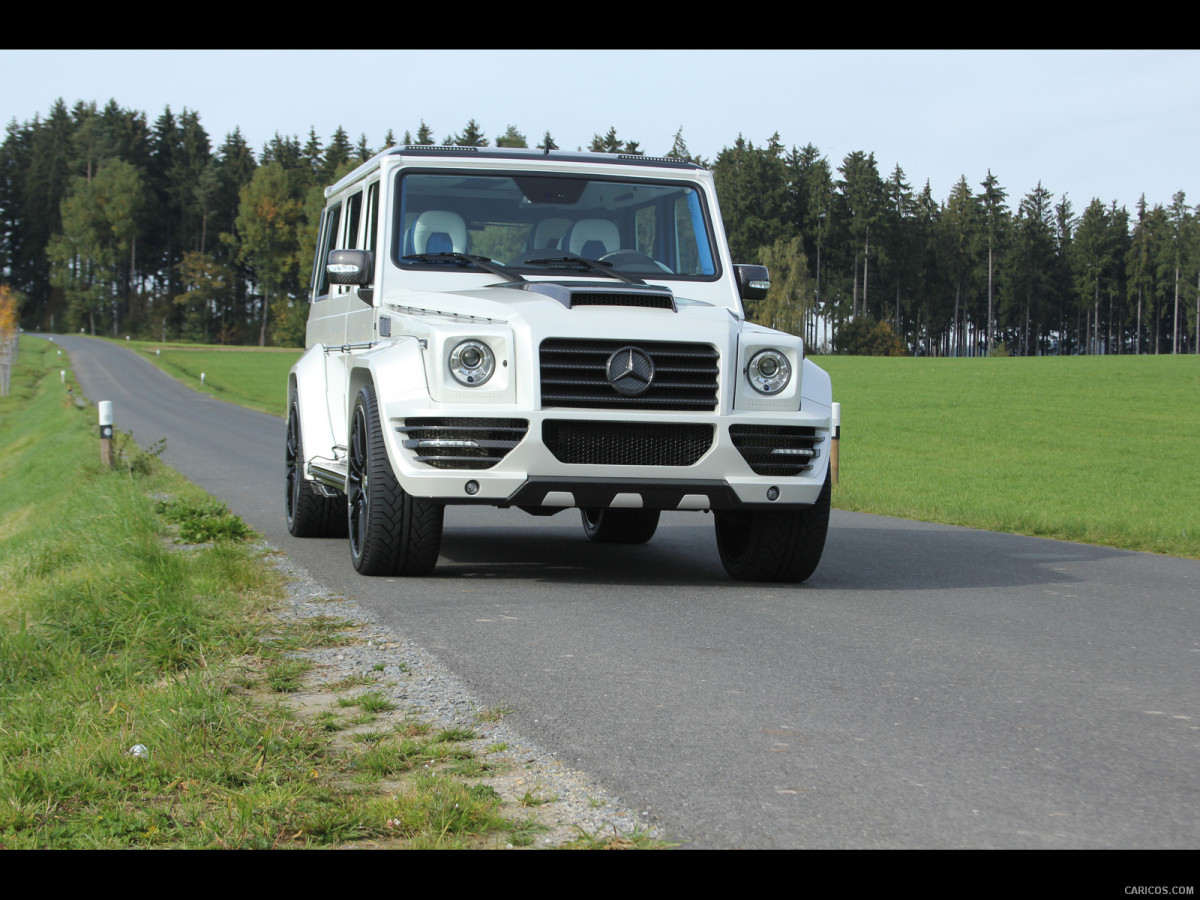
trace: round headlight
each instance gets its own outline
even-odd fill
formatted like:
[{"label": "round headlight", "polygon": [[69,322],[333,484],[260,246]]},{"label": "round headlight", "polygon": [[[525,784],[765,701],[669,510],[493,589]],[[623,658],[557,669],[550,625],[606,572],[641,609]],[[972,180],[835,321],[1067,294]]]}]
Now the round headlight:
[{"label": "round headlight", "polygon": [[770,349],[758,352],[747,365],[746,376],[751,386],[758,392],[764,394],[777,394],[789,384],[791,375],[791,367],[786,357],[781,351]]},{"label": "round headlight", "polygon": [[449,370],[454,379],[461,384],[474,387],[487,382],[495,371],[495,356],[487,343],[473,339],[460,342],[452,349],[449,359]]}]

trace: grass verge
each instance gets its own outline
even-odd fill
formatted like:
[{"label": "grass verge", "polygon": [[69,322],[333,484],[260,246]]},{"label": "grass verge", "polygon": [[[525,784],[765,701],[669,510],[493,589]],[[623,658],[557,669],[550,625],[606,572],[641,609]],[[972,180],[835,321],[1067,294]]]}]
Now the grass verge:
[{"label": "grass verge", "polygon": [[239,520],[146,452],[122,453],[115,470],[100,466],[93,410],[78,408],[56,376],[61,363],[51,342],[23,340],[10,396],[0,400],[0,463],[6,472],[0,512],[0,848],[100,848],[483,847],[529,844],[538,830],[520,808],[512,820],[494,789],[471,781],[490,765],[465,747],[470,730],[435,731],[418,723],[353,740],[367,723],[392,708],[369,690],[340,714],[297,715],[285,700],[307,682],[309,665],[295,650],[354,641],[350,623],[330,617],[285,624],[270,613],[282,592],[282,579],[266,564]]}]

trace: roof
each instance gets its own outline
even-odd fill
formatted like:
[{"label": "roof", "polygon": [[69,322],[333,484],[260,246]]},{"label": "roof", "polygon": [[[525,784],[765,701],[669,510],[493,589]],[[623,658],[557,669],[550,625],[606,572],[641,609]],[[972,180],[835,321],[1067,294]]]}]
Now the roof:
[{"label": "roof", "polygon": [[562,150],[545,150],[533,148],[483,147],[448,145],[410,145],[390,147],[382,151],[331,186],[325,189],[325,196],[329,197],[345,186],[358,180],[368,171],[376,167],[386,157],[397,156],[497,159],[553,160],[557,161],[616,164],[662,168],[674,168],[704,171],[703,167],[689,161],[668,157],[655,157],[633,154]]}]

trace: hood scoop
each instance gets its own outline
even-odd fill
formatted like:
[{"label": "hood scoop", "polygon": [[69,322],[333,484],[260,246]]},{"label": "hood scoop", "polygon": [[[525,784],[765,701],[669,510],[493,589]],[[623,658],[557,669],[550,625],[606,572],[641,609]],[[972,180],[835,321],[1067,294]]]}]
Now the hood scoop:
[{"label": "hood scoop", "polygon": [[607,306],[652,308],[676,311],[675,300],[671,289],[650,285],[619,285],[612,282],[579,282],[568,284],[553,282],[528,282],[524,283],[506,283],[498,286],[540,294],[561,303],[569,309],[580,306]]}]

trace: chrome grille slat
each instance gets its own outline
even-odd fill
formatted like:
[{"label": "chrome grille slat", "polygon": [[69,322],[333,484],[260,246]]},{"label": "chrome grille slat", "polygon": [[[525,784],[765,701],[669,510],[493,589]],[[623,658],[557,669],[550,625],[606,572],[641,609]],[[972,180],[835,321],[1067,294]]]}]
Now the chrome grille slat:
[{"label": "chrome grille slat", "polygon": [[528,430],[528,420],[517,419],[447,418],[423,417],[407,419],[395,429],[408,437],[401,442],[404,448],[413,452],[416,461],[441,469],[488,469],[498,463],[523,440]]},{"label": "chrome grille slat", "polygon": [[824,441],[824,436],[816,433],[816,429],[805,426],[735,425],[729,427],[730,436],[734,445],[755,474],[788,477],[804,474],[813,468],[813,460],[819,457],[820,451],[816,445]]}]

